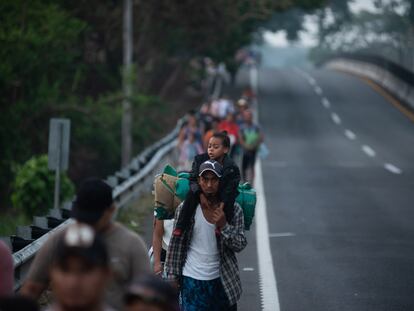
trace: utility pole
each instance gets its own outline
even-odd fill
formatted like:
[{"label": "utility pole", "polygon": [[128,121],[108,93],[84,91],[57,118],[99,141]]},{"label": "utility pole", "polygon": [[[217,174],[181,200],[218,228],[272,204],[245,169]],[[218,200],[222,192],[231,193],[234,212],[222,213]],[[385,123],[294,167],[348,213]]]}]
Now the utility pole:
[{"label": "utility pole", "polygon": [[132,135],[131,131],[132,127],[132,115],[130,98],[132,94],[132,83],[131,79],[132,71],[133,36],[133,30],[132,26],[133,22],[133,9],[132,0],[124,0],[123,5],[123,92],[124,98],[122,104],[123,111],[122,116],[122,167],[126,166],[131,161],[132,145]]}]

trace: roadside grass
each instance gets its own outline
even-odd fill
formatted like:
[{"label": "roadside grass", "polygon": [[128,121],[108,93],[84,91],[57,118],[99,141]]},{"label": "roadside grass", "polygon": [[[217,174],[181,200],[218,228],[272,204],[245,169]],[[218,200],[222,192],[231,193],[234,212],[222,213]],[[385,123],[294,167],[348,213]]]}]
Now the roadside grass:
[{"label": "roadside grass", "polygon": [[144,230],[147,227],[144,221],[148,220],[149,216],[153,213],[153,197],[151,193],[147,193],[142,195],[139,199],[132,203],[121,209],[116,220],[123,224],[131,230],[141,235],[145,234]]},{"label": "roadside grass", "polygon": [[9,212],[4,212],[0,213],[0,236],[8,236],[16,234],[16,230],[17,226],[30,225],[32,221],[33,220],[21,212],[20,213],[12,211],[7,211]]}]

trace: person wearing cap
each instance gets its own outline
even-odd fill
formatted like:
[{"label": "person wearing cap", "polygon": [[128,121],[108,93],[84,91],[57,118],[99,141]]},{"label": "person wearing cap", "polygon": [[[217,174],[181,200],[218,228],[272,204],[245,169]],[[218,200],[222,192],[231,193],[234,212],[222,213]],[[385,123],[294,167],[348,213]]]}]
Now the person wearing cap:
[{"label": "person wearing cap", "polygon": [[[237,310],[237,302],[240,297],[242,290],[237,261],[235,253],[243,250],[248,243],[244,234],[244,223],[243,212],[240,206],[235,202],[231,220],[227,221],[218,193],[220,180],[223,174],[223,166],[215,160],[208,160],[201,164],[199,172],[198,183],[201,189],[200,198],[200,203],[191,219],[190,226],[183,235],[173,235],[170,241],[165,268],[166,278],[180,288],[181,306],[183,311],[194,310],[200,311],[207,310]],[[181,212],[183,203],[176,209],[176,220]]]},{"label": "person wearing cap", "polygon": [[[72,218],[78,223],[85,223],[91,225],[96,231],[102,235],[102,238],[108,251],[112,273],[112,278],[105,290],[105,300],[109,305],[115,309],[122,309],[124,291],[131,282],[142,275],[150,272],[150,266],[146,246],[141,237],[136,234],[117,222],[113,221],[113,216],[116,209],[113,201],[112,192],[112,188],[102,180],[95,178],[91,178],[82,183],[77,193],[72,209]],[[49,270],[55,258],[56,251],[59,246],[59,242],[67,230],[64,228],[52,234],[49,239],[45,242],[37,253],[21,290],[21,293],[30,297],[37,299],[50,283]]]},{"label": "person wearing cap", "polygon": [[156,276],[152,275],[147,275],[134,282],[129,288],[124,298],[125,306],[125,311],[179,311],[178,296],[177,290],[167,282]]},{"label": "person wearing cap", "polygon": [[75,223],[69,225],[62,236],[59,237],[55,255],[51,264],[50,273],[51,287],[54,299],[53,303],[45,311],[71,311],[75,310],[102,311],[109,311],[114,310],[107,306],[103,301],[106,286],[110,278],[111,272],[109,258],[106,248],[103,242],[91,227],[85,224]]}]

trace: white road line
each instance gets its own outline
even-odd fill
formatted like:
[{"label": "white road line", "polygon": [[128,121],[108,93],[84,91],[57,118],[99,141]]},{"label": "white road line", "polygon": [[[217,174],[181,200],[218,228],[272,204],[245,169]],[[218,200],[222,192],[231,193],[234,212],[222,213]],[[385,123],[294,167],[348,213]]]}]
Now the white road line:
[{"label": "white road line", "polygon": [[369,146],[367,145],[363,145],[361,148],[365,154],[366,153],[369,157],[374,157],[376,156],[376,152]]},{"label": "white road line", "polygon": [[345,136],[351,140],[355,140],[356,138],[356,134],[350,130],[346,129],[345,132]]},{"label": "white road line", "polygon": [[329,109],[331,105],[328,99],[324,97],[321,102],[322,102],[322,104],[325,108]]},{"label": "white road line", "polygon": [[256,176],[255,181],[255,185],[257,193],[256,216],[255,223],[258,259],[259,265],[259,277],[260,289],[262,297],[262,310],[267,311],[280,311],[280,307],[273,261],[270,246],[266,206],[266,201],[264,193],[261,160],[256,160],[255,169]]},{"label": "white road line", "polygon": [[[264,311],[280,311],[279,297],[278,295],[276,279],[270,245],[266,207],[266,201],[264,193],[262,170],[261,162],[259,158],[255,165],[255,184],[257,196],[255,224],[258,259],[259,277],[259,283],[261,295],[262,309]],[[250,71],[250,80],[253,91],[257,94],[258,84],[258,73],[256,68],[252,68]],[[258,120],[258,113],[255,114],[255,119]]]},{"label": "white road line", "polygon": [[332,112],[331,117],[334,123],[339,125],[340,123],[341,125],[341,120],[339,116],[335,113],[333,113]]},{"label": "white road line", "polygon": [[246,267],[242,269],[244,270],[242,271],[251,272],[255,270],[255,269],[250,267]]},{"label": "white road line", "polygon": [[289,232],[285,232],[283,233],[270,233],[269,236],[271,238],[286,237],[296,236],[296,234],[294,233]]},{"label": "white road line", "polygon": [[322,90],[319,86],[315,86],[314,91],[315,89],[316,94],[321,95],[322,94]]},{"label": "white road line", "polygon": [[402,174],[402,170],[397,167],[394,165],[389,163],[385,163],[384,166],[384,168],[392,173],[397,174]]},{"label": "white road line", "polygon": [[316,86],[316,80],[312,77],[310,76],[306,79],[308,79],[308,83],[313,86]]}]

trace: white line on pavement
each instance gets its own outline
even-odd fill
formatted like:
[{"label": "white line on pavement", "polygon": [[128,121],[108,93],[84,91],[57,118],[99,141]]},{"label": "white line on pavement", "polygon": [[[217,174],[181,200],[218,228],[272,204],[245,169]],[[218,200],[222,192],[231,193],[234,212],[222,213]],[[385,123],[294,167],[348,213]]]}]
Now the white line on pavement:
[{"label": "white line on pavement", "polygon": [[255,270],[255,269],[250,267],[246,267],[242,269],[244,270],[242,271],[251,272]]},{"label": "white line on pavement", "polygon": [[261,161],[257,159],[255,167],[256,178],[255,179],[255,185],[257,193],[256,216],[255,222],[258,258],[259,264],[259,279],[262,298],[262,310],[267,311],[280,311],[280,307],[273,261],[270,246],[266,206],[266,202],[264,193]]},{"label": "white line on pavement", "polygon": [[[264,193],[262,170],[261,162],[259,158],[255,164],[255,185],[257,193],[256,214],[255,224],[256,230],[256,240],[258,257],[259,279],[262,307],[262,311],[280,311],[279,297],[278,295],[276,279],[270,245],[266,207],[266,201]],[[251,87],[257,96],[258,84],[258,73],[256,68],[252,68],[250,71],[250,77]],[[256,122],[258,118],[258,114],[256,110],[255,118]]]},{"label": "white line on pavement", "polygon": [[376,152],[369,146],[367,145],[363,145],[361,148],[365,154],[366,153],[369,157],[374,157],[376,156]]},{"label": "white line on pavement", "polygon": [[345,136],[351,140],[355,140],[356,138],[356,134],[350,130],[346,129],[345,132]]},{"label": "white line on pavement", "polygon": [[402,170],[395,166],[395,165],[389,163],[385,163],[387,164],[384,164],[384,168],[392,173],[397,174],[402,174]]},{"label": "white line on pavement", "polygon": [[315,86],[315,88],[314,89],[317,94],[320,95],[322,94],[322,90],[319,86]]},{"label": "white line on pavement", "polygon": [[340,123],[341,125],[341,120],[339,116],[335,113],[333,113],[332,112],[331,117],[334,123],[339,125]]},{"label": "white line on pavement", "polygon": [[286,237],[296,236],[296,234],[294,233],[289,232],[285,232],[283,233],[270,233],[269,236],[271,238]]},{"label": "white line on pavement", "polygon": [[324,107],[328,109],[331,106],[329,101],[328,99],[324,97],[322,100],[322,104]]}]

